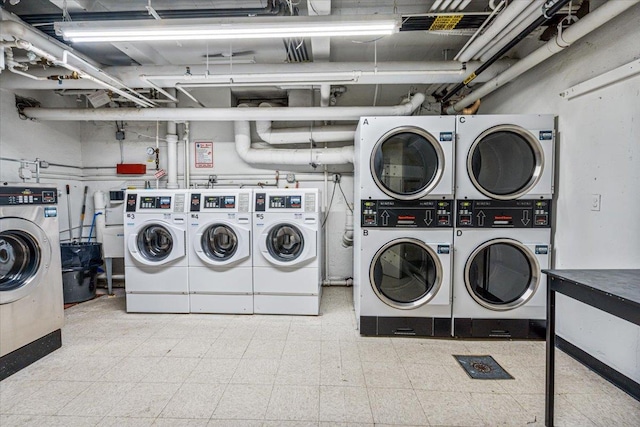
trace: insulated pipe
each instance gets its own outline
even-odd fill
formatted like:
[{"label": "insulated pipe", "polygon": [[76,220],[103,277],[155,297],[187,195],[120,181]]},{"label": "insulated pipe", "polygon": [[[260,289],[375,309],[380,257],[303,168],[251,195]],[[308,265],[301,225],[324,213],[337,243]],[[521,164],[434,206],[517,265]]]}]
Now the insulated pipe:
[{"label": "insulated pipe", "polygon": [[487,45],[476,54],[475,58],[485,62],[494,55],[516,35],[521,33],[526,27],[536,20],[539,15],[539,12],[544,4],[544,0],[539,0],[534,2],[515,20],[502,30],[503,31],[494,38],[493,42]]},{"label": "insulated pipe", "polygon": [[447,108],[447,114],[457,114],[465,108],[527,71],[562,50],[589,33],[640,2],[640,0],[631,0],[627,1],[609,1],[582,18],[563,32],[560,40],[556,37],[502,73],[485,84],[457,103]]},{"label": "insulated pipe", "polygon": [[[179,188],[177,180],[178,165],[177,144],[178,142],[177,127],[176,121],[170,120],[167,123],[167,133],[166,137],[167,143],[167,189],[175,189]],[[169,110],[176,111],[175,104],[169,104]]]},{"label": "insulated pipe", "polygon": [[106,214],[106,202],[105,193],[102,191],[96,191],[93,196],[94,206],[95,229],[96,231],[96,241],[102,243],[104,240],[104,231],[106,227],[106,222],[105,218]]},{"label": "insulated pipe", "polygon": [[[313,142],[319,143],[353,141],[355,136],[355,127],[347,125],[324,126],[316,128],[308,127],[273,129],[271,121],[256,121],[256,132],[265,143],[272,144],[297,144]],[[259,104],[261,108],[269,108],[272,106],[266,102]]]},{"label": "insulated pipe", "polygon": [[353,163],[354,159],[354,150],[353,146],[337,148],[313,149],[257,149],[251,148],[250,125],[249,121],[234,121],[236,152],[246,163],[253,164],[315,165],[336,164],[346,164]]},{"label": "insulated pipe", "polygon": [[526,9],[530,2],[524,1],[515,1],[508,6],[496,17],[494,21],[483,34],[476,38],[476,40],[465,49],[454,58],[461,62],[468,62],[485,46],[491,43],[496,35],[507,26]]},{"label": "insulated pipe", "polygon": [[[0,23],[0,35],[15,38],[17,47],[27,50],[47,59],[55,64],[80,73],[84,78],[92,81],[100,86],[105,87],[128,98],[142,106],[146,107],[153,106],[146,98],[132,95],[134,91],[118,80],[101,70],[99,64],[82,56],[74,54],[69,47],[45,35],[35,31],[28,25],[18,20],[11,14],[2,10],[0,15],[3,19]],[[82,67],[74,67],[66,62],[69,54],[81,63]],[[113,82],[108,84],[105,79]],[[114,84],[122,87],[114,86]]]},{"label": "insulated pipe", "polygon": [[330,105],[331,89],[331,85],[329,84],[324,84],[320,86],[320,106],[323,107],[327,107]]},{"label": "insulated pipe", "polygon": [[394,116],[409,115],[421,105],[425,99],[424,93],[417,93],[406,103],[401,105],[384,107],[334,107],[330,108],[314,107],[283,107],[261,108],[254,107],[240,108],[235,107],[223,108],[180,108],[176,109],[168,108],[139,109],[135,108],[102,109],[30,108],[23,109],[23,113],[30,118],[52,121],[113,121],[117,120],[136,121],[242,121],[276,120],[287,121],[309,121],[318,120],[351,121],[358,120],[363,116]]},{"label": "insulated pipe", "polygon": [[184,145],[184,181],[185,187],[183,188],[189,189],[191,184],[191,176],[190,143],[190,125],[187,120],[184,124],[184,133],[183,137]]},{"label": "insulated pipe", "polygon": [[352,246],[353,246],[354,236],[354,215],[352,210],[348,208],[346,211],[345,230],[342,237],[342,246],[346,248]]}]

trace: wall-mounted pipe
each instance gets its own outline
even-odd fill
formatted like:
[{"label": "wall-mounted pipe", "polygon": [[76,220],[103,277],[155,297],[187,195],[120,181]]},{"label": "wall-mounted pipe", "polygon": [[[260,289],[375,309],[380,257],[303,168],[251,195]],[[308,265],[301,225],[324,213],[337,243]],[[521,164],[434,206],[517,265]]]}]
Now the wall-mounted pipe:
[{"label": "wall-mounted pipe", "polygon": [[354,150],[353,146],[337,148],[313,149],[256,149],[251,147],[250,124],[248,121],[234,121],[236,151],[241,159],[250,164],[304,165],[346,164],[353,163],[354,159]]},{"label": "wall-mounted pipe", "polygon": [[114,121],[118,120],[137,121],[231,121],[245,120],[250,121],[268,120],[299,121],[327,120],[338,121],[355,121],[364,116],[394,116],[409,115],[424,102],[425,96],[421,93],[417,93],[406,103],[401,105],[384,107],[334,107],[330,108],[314,107],[283,107],[261,108],[255,107],[239,108],[235,107],[221,108],[164,108],[142,109],[129,108],[109,109],[77,109],[55,108],[48,109],[42,108],[24,108],[23,113],[30,118],[52,121]]},{"label": "wall-mounted pipe", "polygon": [[640,0],[630,0],[628,1],[609,1],[585,16],[562,33],[562,40],[555,38],[520,61],[506,71],[488,82],[457,103],[451,106],[446,110],[447,114],[457,114],[465,108],[527,71],[552,56],[561,51],[589,33],[640,2]]},{"label": "wall-mounted pipe", "polygon": [[353,210],[352,212],[353,207],[349,206],[347,210],[346,209],[345,230],[342,237],[342,246],[346,248],[353,246],[354,236],[354,221]]},{"label": "wall-mounted pipe", "polygon": [[320,86],[320,106],[323,107],[327,107],[330,105],[331,91],[331,85],[329,84],[323,84],[321,85]]}]

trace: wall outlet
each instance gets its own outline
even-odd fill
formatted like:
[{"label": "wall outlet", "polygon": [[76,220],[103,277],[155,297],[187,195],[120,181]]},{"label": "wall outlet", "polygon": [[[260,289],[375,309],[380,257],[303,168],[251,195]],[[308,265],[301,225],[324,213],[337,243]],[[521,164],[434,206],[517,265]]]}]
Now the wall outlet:
[{"label": "wall outlet", "polygon": [[600,211],[601,203],[601,195],[599,194],[592,194],[591,197],[591,211]]}]

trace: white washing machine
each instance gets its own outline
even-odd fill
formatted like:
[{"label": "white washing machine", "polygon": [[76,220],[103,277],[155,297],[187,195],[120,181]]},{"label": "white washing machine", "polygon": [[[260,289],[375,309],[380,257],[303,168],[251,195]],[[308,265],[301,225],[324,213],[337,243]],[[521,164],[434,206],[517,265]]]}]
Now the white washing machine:
[{"label": "white washing machine", "polygon": [[187,237],[187,220],[186,199],[188,194],[186,190],[130,190],[126,192],[124,221],[126,302],[128,312],[189,313],[188,260],[186,247]]},{"label": "white washing machine", "polygon": [[16,184],[9,186],[0,186],[0,381],[43,357],[61,346],[61,328],[64,322],[63,304],[63,292],[57,211],[57,189],[53,186]]},{"label": "white washing machine", "polygon": [[190,195],[189,234],[188,242],[189,250],[189,275],[190,309],[193,313],[224,313],[253,314],[253,284],[251,238],[252,227],[251,222],[252,189],[204,189],[191,191]]},{"label": "white washing machine", "polygon": [[367,199],[388,199],[407,200],[452,198],[454,193],[454,156],[455,116],[410,116],[408,117],[364,117],[360,119],[355,136],[355,150],[357,158],[354,167],[356,200]]},{"label": "white washing machine", "polygon": [[484,199],[507,200],[526,198],[551,198],[553,193],[555,128],[553,115],[473,115],[473,116],[456,116],[456,199]]},{"label": "white washing machine", "polygon": [[453,250],[453,203],[449,200],[422,200],[418,201],[378,200],[361,200],[359,219],[354,235],[354,301],[361,335],[408,336],[430,336],[451,337],[451,298],[452,294],[451,273]]},{"label": "white washing machine", "polygon": [[[546,277],[540,270],[550,268],[551,246],[550,212],[551,200],[521,200],[511,201],[482,200],[478,201],[458,200],[457,226],[454,241],[455,249],[453,275],[453,313],[454,335],[458,337],[489,338],[545,338],[546,320]],[[475,226],[465,225],[467,215],[476,218]]]},{"label": "white washing machine", "polygon": [[322,219],[318,189],[285,189],[256,190],[254,194],[253,246],[254,250],[253,263],[254,313],[269,314],[318,315],[319,311],[322,278],[321,271],[322,238],[321,227]]}]

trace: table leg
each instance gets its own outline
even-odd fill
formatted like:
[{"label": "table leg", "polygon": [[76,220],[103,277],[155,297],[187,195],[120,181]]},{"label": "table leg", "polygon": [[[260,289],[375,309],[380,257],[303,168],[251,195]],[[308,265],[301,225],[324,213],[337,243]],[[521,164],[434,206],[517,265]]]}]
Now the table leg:
[{"label": "table leg", "polygon": [[107,280],[108,288],[108,295],[112,295],[112,262],[112,258],[107,257],[106,259],[105,257],[105,263]]},{"label": "table leg", "polygon": [[547,278],[547,312],[546,335],[546,379],[545,402],[545,426],[552,427],[554,416],[554,404],[555,354],[555,347],[556,343],[555,334],[555,307],[556,293],[551,288],[551,282],[555,279]]}]

